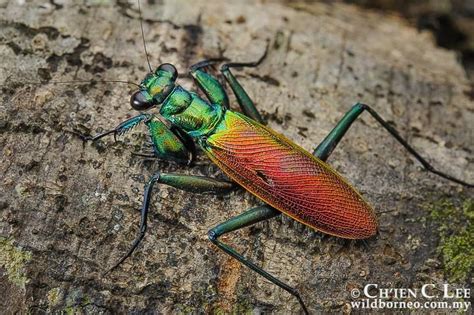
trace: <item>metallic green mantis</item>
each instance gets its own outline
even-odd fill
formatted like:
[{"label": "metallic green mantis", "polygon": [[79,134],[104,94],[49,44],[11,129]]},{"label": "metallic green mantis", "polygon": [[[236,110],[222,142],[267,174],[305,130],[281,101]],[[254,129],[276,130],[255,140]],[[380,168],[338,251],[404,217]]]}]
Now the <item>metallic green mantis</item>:
[{"label": "metallic green mantis", "polygon": [[261,199],[264,204],[248,210],[209,230],[208,234],[209,240],[226,253],[295,297],[305,314],[309,314],[308,308],[297,290],[270,274],[219,239],[222,235],[274,217],[283,213],[317,230],[343,238],[360,239],[371,237],[377,233],[377,224],[374,212],[357,191],[353,188],[325,162],[355,120],[365,111],[372,115],[391,135],[429,171],[449,180],[468,187],[472,185],[435,169],[408,144],[378,113],[366,104],[356,103],[311,154],[284,137],[265,127],[262,117],[249,96],[230,70],[234,67],[256,67],[263,61],[269,47],[258,61],[249,63],[226,63],[221,68],[221,73],[234,92],[243,114],[237,113],[229,109],[229,99],[225,90],[216,78],[202,70],[208,66],[224,59],[208,59],[191,66],[189,73],[209,100],[204,100],[198,94],[188,91],[176,83],[178,72],[173,65],[167,63],[160,65],[154,72],[148,62],[150,71],[130,99],[132,108],[142,111],[157,107],[160,116],[142,113],[123,122],[113,129],[85,139],[95,141],[109,134],[120,135],[141,123],[146,125],[152,140],[154,156],[192,166],[196,153],[194,142],[231,178],[230,182],[207,177],[158,173],[153,175],[145,185],[139,232],[128,252],[108,271],[117,267],[132,254],[144,237],[147,229],[147,219],[153,187],[157,183],[196,193],[210,192],[225,193],[241,186]]},{"label": "metallic green mantis", "polygon": [[130,249],[110,270],[114,269],[133,253],[145,235],[147,227],[147,216],[154,185],[158,183],[195,193],[211,192],[216,193],[227,193],[240,185],[261,199],[265,204],[249,210],[209,230],[209,240],[225,252],[270,281],[293,295],[299,302],[304,312],[308,314],[308,309],[297,290],[268,273],[228,245],[220,241],[219,237],[226,233],[269,219],[283,213],[315,229],[344,238],[357,239],[366,238],[376,234],[377,226],[374,211],[353,188],[325,162],[351,125],[366,110],[429,171],[447,179],[469,187],[473,185],[436,170],[409,145],[398,133],[369,106],[359,103],[355,104],[315,150],[312,155],[284,137],[264,126],[262,118],[249,96],[231,72],[231,67],[255,67],[264,59],[265,53],[259,61],[252,63],[227,63],[222,66],[221,71],[236,96],[243,114],[237,113],[229,109],[229,100],[225,90],[216,78],[202,70],[221,59],[207,60],[193,65],[190,70],[191,75],[209,100],[202,99],[198,94],[188,91],[176,83],[178,72],[172,64],[163,64],[147,75],[131,98],[131,105],[134,109],[142,111],[157,107],[159,115],[142,113],[123,122],[113,129],[85,139],[95,141],[109,134],[120,135],[141,123],[145,124],[151,137],[155,156],[191,166],[196,152],[194,146],[195,141],[207,155],[229,176],[232,181],[225,181],[207,177],[158,173],[152,176],[145,186],[139,232]]}]

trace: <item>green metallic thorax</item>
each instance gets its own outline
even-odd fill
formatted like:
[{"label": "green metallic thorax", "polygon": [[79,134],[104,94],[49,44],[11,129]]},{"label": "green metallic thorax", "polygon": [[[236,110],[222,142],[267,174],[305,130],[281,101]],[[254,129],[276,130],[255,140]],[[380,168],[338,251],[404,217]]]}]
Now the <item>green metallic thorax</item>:
[{"label": "green metallic thorax", "polygon": [[195,93],[189,92],[180,86],[178,84],[164,101],[161,106],[160,113],[163,117],[187,133],[194,138],[197,138],[211,134],[212,132],[222,119],[224,115],[224,111],[223,107],[217,104],[213,104],[206,101],[201,98]]}]

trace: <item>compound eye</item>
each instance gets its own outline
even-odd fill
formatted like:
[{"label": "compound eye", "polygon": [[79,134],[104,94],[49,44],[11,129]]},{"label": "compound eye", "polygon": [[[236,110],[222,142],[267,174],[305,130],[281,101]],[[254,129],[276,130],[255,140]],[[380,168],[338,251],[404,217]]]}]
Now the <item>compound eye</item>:
[{"label": "compound eye", "polygon": [[154,105],[153,99],[147,99],[143,93],[141,92],[143,91],[136,91],[131,97],[130,103],[131,103],[132,108],[139,111],[146,110],[150,108]]},{"label": "compound eye", "polygon": [[177,76],[178,76],[178,72],[174,65],[173,65],[169,63],[164,63],[166,64],[162,64],[157,68],[157,72],[161,70],[163,71],[170,72],[172,75],[172,79],[173,81],[176,80]]}]

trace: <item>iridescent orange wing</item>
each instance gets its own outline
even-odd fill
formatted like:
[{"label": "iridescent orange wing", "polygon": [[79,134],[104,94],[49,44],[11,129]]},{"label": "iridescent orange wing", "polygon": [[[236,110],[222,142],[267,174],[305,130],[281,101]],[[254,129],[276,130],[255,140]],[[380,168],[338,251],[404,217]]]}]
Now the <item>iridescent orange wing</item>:
[{"label": "iridescent orange wing", "polygon": [[227,111],[223,120],[212,135],[207,140],[203,147],[210,159],[215,163],[231,178],[260,199],[289,216],[317,230],[340,237],[352,239],[363,239],[374,235],[377,230],[376,218],[373,210],[356,190],[352,187],[334,170],[327,164],[309,153],[283,136],[239,113]]}]

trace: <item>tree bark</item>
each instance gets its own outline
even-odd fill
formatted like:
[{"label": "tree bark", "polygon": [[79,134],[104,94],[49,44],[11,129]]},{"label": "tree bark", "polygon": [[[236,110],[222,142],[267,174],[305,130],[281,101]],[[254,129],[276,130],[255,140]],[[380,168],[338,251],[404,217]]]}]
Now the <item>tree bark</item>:
[{"label": "tree bark", "polygon": [[[137,232],[144,182],[157,171],[224,177],[203,155],[199,160],[210,164],[190,169],[161,161],[144,161],[130,153],[141,150],[145,130],[138,128],[115,142],[111,136],[95,144],[85,144],[71,131],[92,134],[111,128],[135,114],[129,105],[129,97],[135,87],[117,83],[73,84],[47,84],[53,81],[89,80],[125,80],[138,83],[148,72],[143,48],[137,4],[92,2],[84,5],[52,0],[20,4],[8,1],[1,3],[2,25],[0,31],[2,102],[0,109],[0,143],[2,148],[0,214],[0,231],[2,251],[0,286],[6,299],[0,305],[1,313],[55,311],[86,313],[116,312],[198,313],[262,311],[282,314],[302,311],[294,298],[228,257],[207,241],[207,230],[261,202],[242,190],[223,196],[191,194],[158,185],[154,192],[147,235],[138,250],[120,268],[105,276],[101,274],[127,251]],[[454,53],[436,47],[430,34],[418,32],[396,16],[388,16],[346,5],[238,1],[159,1],[152,4],[142,3],[143,29],[152,67],[168,61],[177,66],[183,87],[194,89],[192,81],[185,76],[190,65],[204,58],[224,56],[234,61],[257,61],[270,39],[269,54],[260,67],[235,72],[271,127],[310,151],[320,142],[352,104],[361,101],[372,106],[438,168],[466,181],[474,181],[472,159],[474,108],[466,76]],[[327,161],[357,187],[378,212],[380,235],[368,241],[347,241],[323,235],[287,218],[273,220],[233,233],[224,239],[269,272],[297,288],[311,311],[350,311],[351,290],[374,282],[383,287],[412,288],[429,280],[441,283],[447,279],[437,263],[439,235],[423,206],[444,197],[457,201],[473,197],[472,191],[423,171],[419,164],[368,115],[363,115]]]}]

